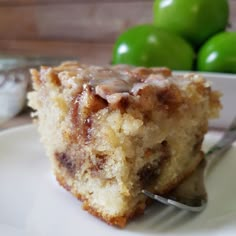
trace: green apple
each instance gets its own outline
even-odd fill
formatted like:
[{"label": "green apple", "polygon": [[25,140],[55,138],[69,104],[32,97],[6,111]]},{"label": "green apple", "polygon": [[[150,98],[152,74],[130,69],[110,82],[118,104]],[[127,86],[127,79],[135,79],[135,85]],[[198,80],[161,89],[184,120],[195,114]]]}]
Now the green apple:
[{"label": "green apple", "polygon": [[192,70],[195,54],[193,49],[189,43],[177,35],[158,28],[153,25],[139,25],[129,29],[121,34],[116,41],[113,49],[113,53],[112,64],[128,64],[138,66],[152,67],[159,66],[163,66],[171,68],[169,69],[182,70]]},{"label": "green apple", "polygon": [[154,24],[159,27],[170,31],[179,34],[194,45],[194,47],[198,47],[206,41],[210,37],[218,32],[223,31],[226,27],[228,23],[229,13],[229,6],[227,0],[155,0],[153,5],[154,19]]},{"label": "green apple", "polygon": [[209,39],[201,48],[198,55],[197,62],[197,69],[201,71],[218,72],[236,73],[236,32],[224,32],[216,35]]}]

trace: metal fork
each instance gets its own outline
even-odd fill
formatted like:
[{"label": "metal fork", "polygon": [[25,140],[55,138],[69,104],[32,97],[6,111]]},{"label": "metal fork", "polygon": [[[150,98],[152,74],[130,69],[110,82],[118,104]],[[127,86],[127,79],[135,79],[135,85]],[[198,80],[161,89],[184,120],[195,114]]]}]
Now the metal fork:
[{"label": "metal fork", "polygon": [[[192,198],[186,198],[183,196],[176,198],[176,197],[174,193],[170,194],[167,196],[161,196],[153,193],[144,189],[141,192],[150,198],[155,200],[166,205],[174,206],[175,207],[179,209],[194,212],[199,212],[205,209],[207,202],[206,191],[204,195],[204,192],[201,197],[197,196],[193,196]],[[232,144],[236,139],[236,117],[235,117],[229,128],[224,134],[222,138],[214,145],[213,145],[205,155],[206,165],[206,167],[201,170],[204,171],[203,177],[204,176],[206,176],[207,171],[211,165],[212,162],[218,157],[222,156],[231,148]],[[175,194],[179,190],[180,190],[180,187],[178,187],[174,190]],[[184,188],[184,185],[187,185],[187,183],[183,182],[181,188]],[[204,183],[202,183],[202,187],[205,191]]]}]

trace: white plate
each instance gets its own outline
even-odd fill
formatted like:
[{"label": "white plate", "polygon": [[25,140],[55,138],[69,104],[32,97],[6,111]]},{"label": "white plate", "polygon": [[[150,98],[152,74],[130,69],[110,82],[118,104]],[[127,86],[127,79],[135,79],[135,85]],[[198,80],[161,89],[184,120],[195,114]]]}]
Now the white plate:
[{"label": "white plate", "polygon": [[[81,203],[62,188],[57,183],[51,175],[49,162],[40,143],[36,130],[33,126],[25,126],[0,132],[0,235],[7,236],[16,236],[29,235],[37,236],[54,235],[58,236],[63,235],[111,235],[115,236],[120,235],[124,236],[133,235],[161,235],[165,234],[172,235],[213,235],[236,235],[236,188],[235,186],[236,174],[235,168],[236,164],[236,146],[234,146],[212,170],[207,179],[207,187],[209,195],[209,204],[206,210],[200,214],[190,213],[176,210],[171,207],[166,207],[162,205],[156,204],[150,207],[145,214],[132,222],[124,229],[119,229],[109,226],[81,209]],[[206,140],[207,145],[214,143],[220,136],[212,133],[207,135]]]},{"label": "white plate", "polygon": [[235,91],[236,87],[236,74],[215,73],[187,72],[174,72],[174,74],[181,75],[188,73],[195,73],[200,74],[208,80],[211,81],[213,89],[221,91],[223,95],[221,100],[223,107],[221,114],[219,119],[214,120],[210,122],[210,126],[216,128],[224,128],[228,127],[230,123],[236,115],[236,112],[234,108],[235,107],[234,103],[236,102],[236,95]]}]

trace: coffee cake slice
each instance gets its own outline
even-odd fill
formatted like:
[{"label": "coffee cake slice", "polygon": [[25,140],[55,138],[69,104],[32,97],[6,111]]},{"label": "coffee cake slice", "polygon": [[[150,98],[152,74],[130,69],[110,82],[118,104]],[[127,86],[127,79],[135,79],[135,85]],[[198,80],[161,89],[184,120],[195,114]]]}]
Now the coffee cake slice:
[{"label": "coffee cake slice", "polygon": [[84,65],[76,62],[66,62],[57,67],[41,67],[40,71],[31,70],[34,90],[28,96],[30,105],[35,111],[34,115],[38,121],[38,128],[42,140],[52,164],[53,171],[59,183],[74,195],[83,201],[83,208],[112,225],[124,227],[129,219],[143,212],[147,204],[147,198],[140,192],[144,188],[159,194],[164,194],[175,187],[195,169],[203,157],[201,147],[204,136],[208,128],[208,119],[217,117],[220,109],[219,93],[212,90],[209,83],[199,75],[189,74],[185,76],[173,76],[170,70],[163,68],[150,68],[123,66],[109,66],[105,67]]}]

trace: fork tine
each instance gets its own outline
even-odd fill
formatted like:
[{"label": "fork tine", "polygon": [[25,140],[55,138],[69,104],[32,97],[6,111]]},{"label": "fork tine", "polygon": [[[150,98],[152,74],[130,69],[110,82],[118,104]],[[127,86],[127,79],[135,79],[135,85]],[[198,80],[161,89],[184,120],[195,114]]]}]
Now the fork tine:
[{"label": "fork tine", "polygon": [[157,201],[166,205],[173,206],[179,209],[194,212],[200,212],[205,209],[206,205],[207,205],[207,201],[206,200],[202,200],[200,205],[198,206],[193,206],[187,205],[183,203],[179,202],[169,198],[166,198],[156,194],[154,194],[146,190],[142,190],[142,194],[143,193],[147,196],[154,200],[158,200]]}]

